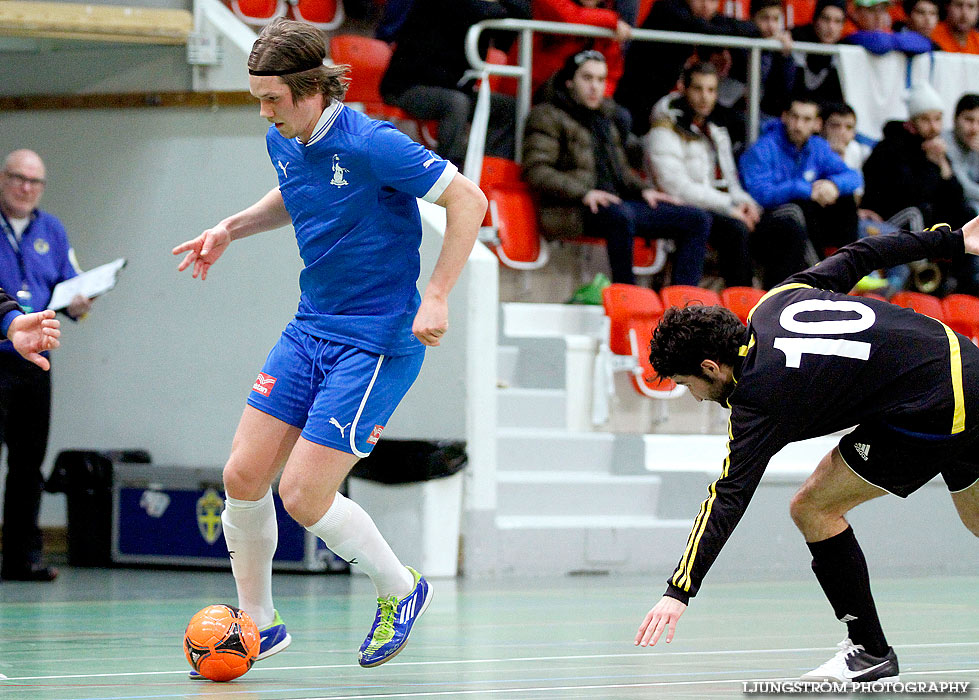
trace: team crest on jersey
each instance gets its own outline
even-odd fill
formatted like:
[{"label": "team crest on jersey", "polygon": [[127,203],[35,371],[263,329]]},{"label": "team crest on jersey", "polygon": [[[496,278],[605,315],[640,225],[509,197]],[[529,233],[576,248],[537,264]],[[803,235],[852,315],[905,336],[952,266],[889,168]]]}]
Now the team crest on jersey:
[{"label": "team crest on jersey", "polygon": [[367,438],[367,443],[372,445],[377,443],[383,431],[385,426],[375,424],[375,425],[368,439]]},{"label": "team crest on jersey", "polygon": [[43,255],[49,252],[50,248],[50,244],[43,238],[39,238],[34,241],[34,248],[37,253]]},{"label": "team crest on jersey", "polygon": [[257,392],[267,397],[269,396],[277,380],[276,378],[266,374],[264,372],[260,372],[252,388],[252,390]]},{"label": "team crest on jersey", "polygon": [[338,155],[334,153],[333,160],[333,164],[332,168],[333,172],[333,176],[329,184],[339,187],[345,186],[349,184],[345,179],[344,174],[350,170],[340,165]]}]

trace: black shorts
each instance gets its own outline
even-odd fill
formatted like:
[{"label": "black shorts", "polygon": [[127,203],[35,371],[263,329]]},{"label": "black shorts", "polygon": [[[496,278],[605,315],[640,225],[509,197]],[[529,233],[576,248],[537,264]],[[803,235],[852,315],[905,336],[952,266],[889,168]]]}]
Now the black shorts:
[{"label": "black shorts", "polygon": [[942,439],[930,439],[912,436],[882,426],[860,425],[840,440],[839,447],[842,458],[850,469],[867,482],[897,496],[906,497],[941,473],[950,493],[962,491],[979,481],[979,427],[974,427],[968,432]]}]

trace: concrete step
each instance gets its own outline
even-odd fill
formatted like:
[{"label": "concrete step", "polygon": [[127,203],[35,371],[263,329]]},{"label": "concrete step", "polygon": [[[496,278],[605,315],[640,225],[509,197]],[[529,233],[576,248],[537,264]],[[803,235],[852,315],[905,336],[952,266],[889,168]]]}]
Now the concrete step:
[{"label": "concrete step", "polygon": [[507,387],[512,386],[516,379],[516,375],[519,352],[519,348],[513,345],[499,345],[497,351],[497,376],[498,386]]},{"label": "concrete step", "polygon": [[565,413],[566,393],[560,389],[533,389],[514,387],[499,389],[497,397],[498,426],[505,427],[540,428],[561,429],[565,427],[566,420]]},{"label": "concrete step", "polygon": [[501,427],[497,432],[498,469],[505,471],[542,470],[559,470],[567,472],[586,471],[610,474],[615,450],[615,436],[609,433],[591,433],[571,432],[561,429],[549,428]]},{"label": "concrete step", "polygon": [[535,471],[516,472],[502,471],[497,472],[497,513],[501,516],[607,516],[610,512],[622,516],[647,516],[655,514],[661,478],[653,475],[621,476],[583,472]]},{"label": "concrete step", "polygon": [[690,533],[692,520],[668,520],[647,516],[498,516],[496,520],[499,549],[499,574],[504,575],[595,573],[641,573],[654,574],[663,578],[673,569]]}]

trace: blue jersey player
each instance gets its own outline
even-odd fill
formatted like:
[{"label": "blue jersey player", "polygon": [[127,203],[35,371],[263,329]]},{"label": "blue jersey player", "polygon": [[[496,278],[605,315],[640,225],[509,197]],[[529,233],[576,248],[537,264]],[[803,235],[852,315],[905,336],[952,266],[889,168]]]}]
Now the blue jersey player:
[{"label": "blue jersey player", "polygon": [[[358,459],[370,453],[393,411],[420,372],[425,346],[437,346],[448,326],[447,297],[470,253],[487,205],[482,192],[450,164],[393,128],[344,106],[347,66],[323,66],[326,50],[321,34],[308,24],[280,19],[263,28],[248,59],[250,92],[260,101],[260,114],[270,122],[266,145],[280,184],[256,203],[173,249],[174,254],[186,253],[177,270],[193,267],[193,276],[205,279],[210,268],[234,240],[289,224],[294,227],[303,263],[298,311],[271,351],[251,391],[223,473],[227,499],[222,519],[241,608],[251,615],[262,632],[259,660],[284,649],[292,641],[271,596],[271,568],[278,537],[270,485],[281,469],[279,493],[287,512],[333,551],[368,574],[377,589],[378,607],[373,627],[359,650],[359,664],[368,668],[386,662],[401,650],[416,619],[430,603],[431,590],[423,576],[400,562],[363,508],[336,491]],[[446,228],[441,252],[423,296],[416,289],[422,231],[416,197],[446,208]]]}]

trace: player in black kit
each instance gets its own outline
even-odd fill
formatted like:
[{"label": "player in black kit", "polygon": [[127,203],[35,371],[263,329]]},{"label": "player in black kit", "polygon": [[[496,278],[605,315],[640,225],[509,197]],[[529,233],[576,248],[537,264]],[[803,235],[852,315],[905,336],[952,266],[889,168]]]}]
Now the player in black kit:
[{"label": "player in black kit", "polygon": [[866,562],[845,514],[857,505],[887,493],[905,497],[941,473],[964,525],[979,537],[979,348],[940,322],[889,303],[845,295],[868,272],[924,258],[955,259],[969,253],[979,256],[979,217],[955,232],[943,224],[926,231],[869,237],[846,246],[816,266],[792,276],[766,294],[749,316],[747,329],[731,311],[715,305],[668,309],[653,335],[650,360],[657,373],[688,387],[695,399],[715,401],[731,408],[728,451],[720,477],[711,485],[665,595],[648,613],[636,633],[636,645],[655,644],[664,630],[670,642],[678,620],[744,512],[770,460],[785,444],[857,426],[822,460],[791,501],[790,513],[811,549],[813,570],[838,619],[847,624],[849,636],[833,658],[802,677],[807,680],[868,681],[897,677],[899,664],[883,633],[872,596]]}]

